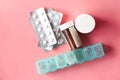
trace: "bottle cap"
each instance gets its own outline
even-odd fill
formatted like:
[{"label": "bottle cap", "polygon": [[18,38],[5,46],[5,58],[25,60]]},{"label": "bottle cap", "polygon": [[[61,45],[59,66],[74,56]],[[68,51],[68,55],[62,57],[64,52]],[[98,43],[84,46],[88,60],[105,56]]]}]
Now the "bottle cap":
[{"label": "bottle cap", "polygon": [[81,33],[85,33],[83,34],[88,33],[89,33],[94,30],[95,26],[95,19],[90,15],[86,14],[82,14],[78,16],[75,20],[75,26],[77,30]]}]

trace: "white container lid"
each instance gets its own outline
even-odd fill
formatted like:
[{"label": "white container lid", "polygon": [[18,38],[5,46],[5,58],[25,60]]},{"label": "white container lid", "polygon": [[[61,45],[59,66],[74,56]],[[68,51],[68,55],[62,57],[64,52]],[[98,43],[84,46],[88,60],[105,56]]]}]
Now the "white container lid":
[{"label": "white container lid", "polygon": [[73,21],[69,21],[59,26],[61,31],[62,31],[71,27],[74,26],[74,25]]},{"label": "white container lid", "polygon": [[77,30],[81,33],[85,33],[83,34],[89,33],[93,31],[95,27],[95,19],[90,15],[86,14],[82,14],[78,16],[75,20],[75,26]]}]

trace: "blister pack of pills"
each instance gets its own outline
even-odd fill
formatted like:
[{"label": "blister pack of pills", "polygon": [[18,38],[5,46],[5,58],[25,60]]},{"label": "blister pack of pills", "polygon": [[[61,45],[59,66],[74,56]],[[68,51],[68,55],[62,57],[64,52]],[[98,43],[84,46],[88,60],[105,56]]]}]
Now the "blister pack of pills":
[{"label": "blister pack of pills", "polygon": [[42,6],[41,8],[37,9],[37,10],[30,13],[30,21],[39,39],[38,46],[43,48],[45,51],[49,51],[53,49],[55,47],[61,45],[65,42],[65,40],[59,28],[59,26],[61,23],[62,18],[63,14],[59,12],[55,11],[51,8],[48,8],[47,12]]},{"label": "blister pack of pills", "polygon": [[52,26],[54,32],[57,40],[57,45],[56,43],[55,47],[61,45],[65,42],[65,39],[61,31],[60,32],[60,27],[59,27],[61,23],[63,15],[63,13],[59,12],[56,11],[51,8],[48,8],[47,11],[47,15],[50,22]]}]

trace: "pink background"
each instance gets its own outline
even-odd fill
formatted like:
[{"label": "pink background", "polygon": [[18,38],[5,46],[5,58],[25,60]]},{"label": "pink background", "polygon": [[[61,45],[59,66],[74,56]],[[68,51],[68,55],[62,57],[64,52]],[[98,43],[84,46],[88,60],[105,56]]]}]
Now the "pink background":
[{"label": "pink background", "polygon": [[[120,80],[120,27],[120,0],[0,0],[0,80]],[[65,22],[71,20],[75,20],[75,19],[79,14],[83,13],[87,13],[92,15],[96,18],[97,25],[95,29],[92,33],[85,35],[81,35],[81,38],[83,42],[84,46],[99,42],[103,42],[106,55],[106,56],[100,59],[97,59],[93,61],[84,63],[80,65],[75,65],[65,69],[43,75],[39,75],[36,68],[35,62],[38,60],[43,59],[47,57],[59,54],[64,52],[69,51],[69,47],[66,44],[50,52],[46,53],[44,53],[43,49],[37,47],[38,39],[29,21],[29,16],[30,11],[35,10],[41,7],[41,6],[46,7],[44,8],[51,7],[55,9],[55,10],[63,12],[64,14],[63,22]]]}]

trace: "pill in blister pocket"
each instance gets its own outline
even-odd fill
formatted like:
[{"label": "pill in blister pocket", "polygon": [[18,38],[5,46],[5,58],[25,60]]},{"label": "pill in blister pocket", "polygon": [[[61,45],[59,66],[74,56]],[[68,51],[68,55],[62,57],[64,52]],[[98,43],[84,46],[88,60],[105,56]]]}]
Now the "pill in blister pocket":
[{"label": "pill in blister pocket", "polygon": [[63,13],[59,12],[56,11],[51,8],[48,8],[47,11],[47,15],[49,19],[53,25],[53,27],[56,27],[61,24],[61,20],[62,20]]}]

